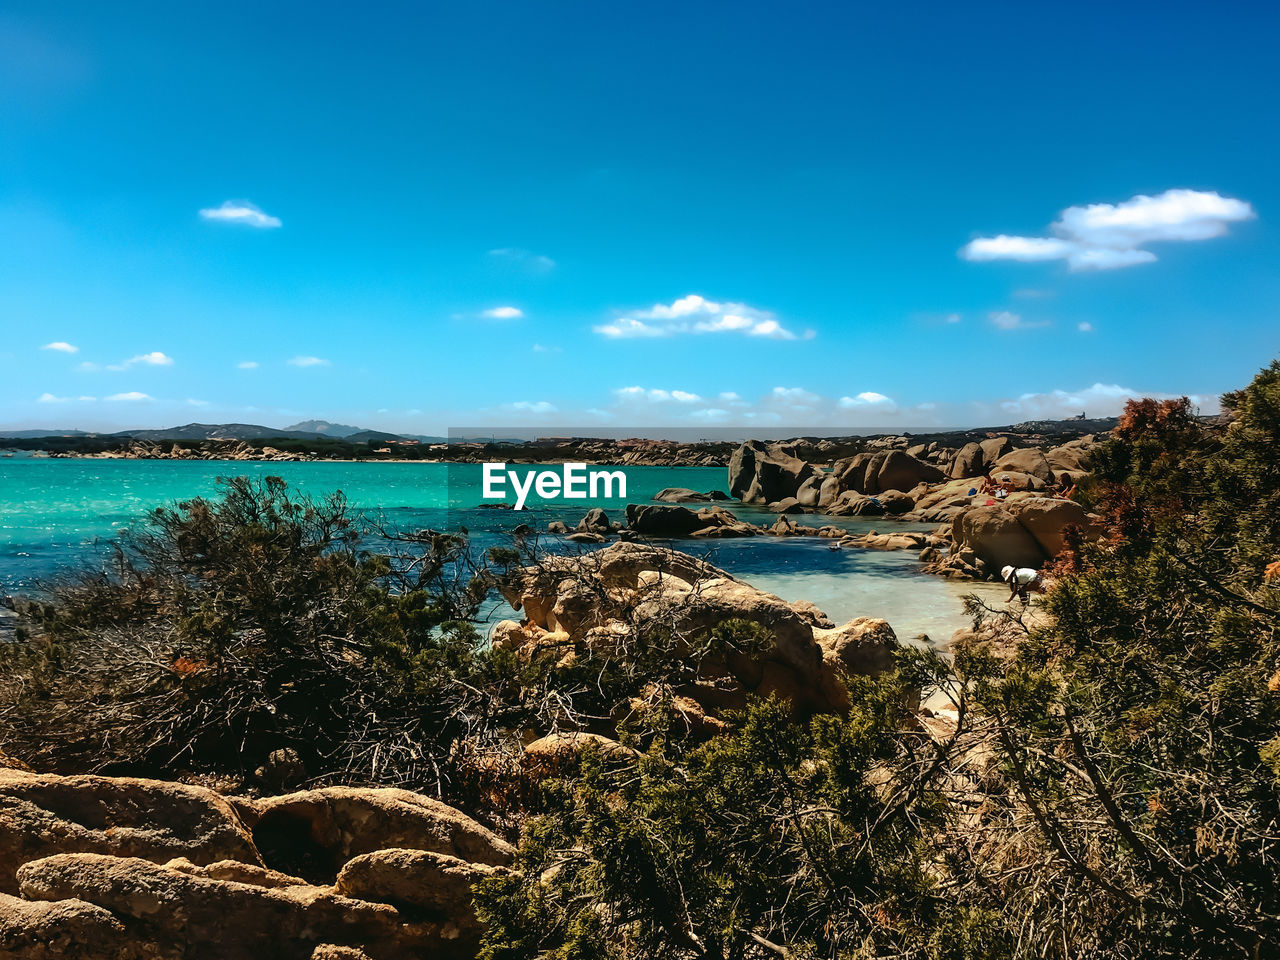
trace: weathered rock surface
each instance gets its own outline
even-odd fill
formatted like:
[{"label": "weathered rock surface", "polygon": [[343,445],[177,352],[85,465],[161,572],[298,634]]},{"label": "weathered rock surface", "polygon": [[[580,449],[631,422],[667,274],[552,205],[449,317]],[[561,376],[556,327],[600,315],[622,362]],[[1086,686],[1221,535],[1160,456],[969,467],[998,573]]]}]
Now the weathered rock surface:
[{"label": "weathered rock surface", "polygon": [[493,865],[509,863],[514,851],[511,845],[480,824],[450,806],[407,790],[391,788],[372,789],[345,787],[328,787],[266,799],[253,804],[259,817],[253,827],[253,837],[267,862],[314,882],[331,882],[342,865],[355,856],[387,848],[421,849],[455,856],[473,862]]},{"label": "weathered rock surface", "polygon": [[876,494],[887,490],[908,491],[922,483],[936,483],[946,478],[944,472],[932,464],[916,459],[902,450],[891,450],[873,453],[863,453],[836,463],[833,469],[845,489],[867,494]]},{"label": "weathered rock surface", "polygon": [[21,863],[64,852],[88,852],[134,856],[163,861],[181,856],[199,864],[228,859],[262,863],[249,833],[233,806],[220,795],[200,787],[148,779],[42,775],[14,769],[0,769],[0,892],[16,893],[15,871]]},{"label": "weathered rock surface", "polygon": [[602,535],[608,535],[612,530],[611,524],[605,511],[599,507],[591,509],[575,527],[575,532]]},{"label": "weathered rock surface", "polygon": [[802,709],[830,710],[842,708],[830,698],[832,664],[824,664],[824,654],[815,637],[814,612],[801,613],[786,602],[692,556],[648,545],[618,542],[587,557],[548,558],[542,565],[522,571],[502,586],[502,593],[515,609],[526,612],[525,622],[502,626],[503,643],[527,649],[531,656],[554,637],[555,656],[562,656],[565,646],[616,644],[631,636],[632,631],[660,628],[691,640],[727,619],[740,619],[758,623],[771,634],[771,646],[755,657],[724,665],[724,674],[747,690],[786,694]]},{"label": "weathered rock surface", "polygon": [[0,958],[84,960],[305,960],[316,957],[406,960],[423,957],[473,958],[481,932],[470,901],[470,882],[490,875],[514,855],[509,844],[458,810],[406,790],[334,787],[261,800],[227,798],[195,786],[131,778],[63,777],[5,769],[0,780],[0,861],[13,893],[0,892]]},{"label": "weathered rock surface", "polygon": [[1062,551],[1066,527],[1079,526],[1085,535],[1096,535],[1097,531],[1093,521],[1079,504],[1071,500],[1015,494],[1002,504],[974,506],[963,510],[956,515],[951,530],[952,543],[951,556],[939,562],[940,568],[974,568],[965,572],[985,576],[997,576],[1000,569],[1006,565],[1038,568]]},{"label": "weathered rock surface", "polygon": [[752,439],[740,445],[731,456],[728,471],[729,493],[745,503],[771,503],[795,496],[803,484],[818,473],[814,467],[795,456],[791,449],[779,444],[767,444]]},{"label": "weathered rock surface", "polygon": [[0,958],[19,960],[138,960],[155,956],[142,944],[130,945],[125,926],[108,909],[77,899],[62,899],[54,902],[25,900],[0,892]]},{"label": "weathered rock surface", "polygon": [[407,917],[433,922],[448,928],[442,932],[446,938],[456,941],[466,939],[474,947],[482,931],[473,906],[472,884],[492,876],[502,868],[475,863],[435,852],[407,849],[385,849],[355,857],[344,866],[335,883],[335,890],[339,895],[363,901],[390,904]]},{"label": "weathered rock surface", "polygon": [[727,501],[731,499],[728,494],[718,490],[700,492],[687,488],[664,488],[653,497],[655,501],[667,503],[681,503]]},{"label": "weathered rock surface", "polygon": [[17,873],[22,896],[31,901],[81,901],[101,907],[122,920],[132,939],[155,943],[160,957],[207,958],[247,958],[260,955],[305,960],[319,943],[349,944],[372,947],[372,954],[382,957],[407,956],[405,939],[400,914],[391,906],[338,896],[331,887],[299,886],[269,888],[190,875],[144,859],[87,853],[61,854],[24,864]]}]

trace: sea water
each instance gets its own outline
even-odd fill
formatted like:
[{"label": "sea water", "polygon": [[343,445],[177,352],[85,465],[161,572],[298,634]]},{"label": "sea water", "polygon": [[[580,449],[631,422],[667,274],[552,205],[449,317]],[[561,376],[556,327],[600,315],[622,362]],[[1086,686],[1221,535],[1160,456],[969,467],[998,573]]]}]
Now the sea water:
[{"label": "sea water", "polygon": [[[509,540],[510,530],[523,523],[543,532],[551,519],[574,526],[588,509],[599,505],[615,520],[622,520],[625,503],[649,503],[663,487],[685,487],[700,491],[725,490],[728,475],[723,467],[626,467],[626,499],[555,501],[531,499],[531,509],[522,511],[482,508],[481,465],[410,462],[305,462],[114,460],[17,456],[0,459],[0,594],[38,593],[43,582],[69,566],[100,563],[119,531],[144,520],[150,510],[197,496],[217,496],[220,476],[281,477],[296,491],[319,497],[341,490],[356,511],[382,524],[402,530],[465,528],[477,550]],[[809,600],[839,623],[857,615],[885,618],[905,642],[926,636],[940,646],[964,625],[963,596],[975,592],[992,602],[1001,599],[1001,588],[987,584],[958,584],[922,573],[915,553],[907,551],[832,550],[830,539],[760,537],[671,543],[789,601]],[[815,525],[831,522],[857,534],[875,529],[913,529],[891,521],[813,516],[800,520]],[[726,507],[754,524],[772,523],[777,517],[759,507],[727,502]]]}]

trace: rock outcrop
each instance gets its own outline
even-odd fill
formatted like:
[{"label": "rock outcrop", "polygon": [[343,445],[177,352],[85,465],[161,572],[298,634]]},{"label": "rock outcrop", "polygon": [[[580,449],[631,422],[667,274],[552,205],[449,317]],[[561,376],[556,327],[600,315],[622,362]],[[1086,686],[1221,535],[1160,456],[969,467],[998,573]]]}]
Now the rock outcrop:
[{"label": "rock outcrop", "polygon": [[950,555],[937,563],[936,568],[939,572],[951,571],[979,577],[997,577],[1003,566],[1038,568],[1061,552],[1065,542],[1065,532],[1068,527],[1078,527],[1086,535],[1097,535],[1095,523],[1079,504],[1071,500],[1015,494],[1004,503],[969,507],[959,512],[952,523]]},{"label": "rock outcrop", "polygon": [[753,439],[740,445],[733,453],[728,468],[729,494],[746,503],[771,503],[796,496],[802,485],[818,473],[814,467],[795,456],[791,448],[778,444],[767,444]]},{"label": "rock outcrop", "polygon": [[334,787],[263,799],[227,798],[201,787],[135,778],[66,777],[0,769],[0,872],[6,887],[0,894],[0,958],[103,960],[310,960],[314,957],[407,960],[424,956],[464,959],[475,955],[481,931],[470,900],[470,884],[502,870],[514,854],[511,845],[458,810],[407,790]]},{"label": "rock outcrop", "polygon": [[908,491],[923,483],[934,483],[946,479],[943,471],[932,464],[916,459],[902,450],[891,450],[882,452],[859,454],[847,460],[837,462],[832,470],[845,489],[865,494],[876,494],[891,490],[902,492]]},{"label": "rock outcrop", "polygon": [[222,796],[201,787],[155,780],[90,776],[59,777],[0,767],[0,893],[17,893],[14,872],[21,863],[65,852],[85,852],[136,856],[161,861],[183,856],[198,864],[228,859],[261,864],[251,836],[234,807]]},{"label": "rock outcrop", "polygon": [[[708,677],[708,684],[724,682],[743,690],[788,696],[799,710],[840,710],[843,702],[831,692],[841,684],[838,663],[825,658],[814,627],[814,611],[802,613],[784,601],[690,555],[653,546],[623,542],[582,557],[548,557],[542,564],[516,573],[500,588],[512,607],[525,613],[524,622],[507,621],[494,630],[494,642],[521,649],[530,656],[551,649],[558,658],[575,649],[620,644],[639,632],[659,628],[691,641],[729,618],[759,623],[770,635],[769,647],[756,655],[731,658]],[[876,635],[883,648],[879,669],[889,662],[894,644],[891,630]],[[705,691],[691,690],[686,694],[702,704]]]}]

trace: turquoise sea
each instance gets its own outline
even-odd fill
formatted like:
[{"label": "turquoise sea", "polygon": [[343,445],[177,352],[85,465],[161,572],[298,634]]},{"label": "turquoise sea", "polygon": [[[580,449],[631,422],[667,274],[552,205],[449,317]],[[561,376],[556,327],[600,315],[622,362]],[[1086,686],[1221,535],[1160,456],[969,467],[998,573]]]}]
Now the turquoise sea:
[{"label": "turquoise sea", "polygon": [[[416,463],[282,462],[59,459],[18,456],[0,459],[0,595],[37,593],[41,582],[69,564],[95,564],[119,530],[139,521],[150,509],[194,496],[217,494],[217,478],[230,475],[281,476],[293,487],[317,496],[341,489],[355,508],[403,530],[466,528],[478,548],[505,541],[505,532],[524,522],[541,531],[554,518],[573,526],[592,506],[602,506],[613,519],[622,519],[625,502],[648,502],[664,487],[687,487],[697,490],[726,489],[724,468],[680,467],[628,467],[626,499],[535,502],[524,512],[481,508],[481,466]],[[941,643],[965,623],[961,598],[976,588],[921,574],[914,553],[829,549],[830,541],[805,538],[756,538],[674,544],[788,600],[811,600],[838,622],[854,616],[884,617],[905,641],[924,634]],[[833,522],[857,532],[886,527],[886,522],[846,518],[835,520],[813,517],[809,523]],[[725,506],[752,522],[772,522],[774,515],[739,503]],[[1001,591],[988,585],[976,585],[978,591],[995,598]]]}]

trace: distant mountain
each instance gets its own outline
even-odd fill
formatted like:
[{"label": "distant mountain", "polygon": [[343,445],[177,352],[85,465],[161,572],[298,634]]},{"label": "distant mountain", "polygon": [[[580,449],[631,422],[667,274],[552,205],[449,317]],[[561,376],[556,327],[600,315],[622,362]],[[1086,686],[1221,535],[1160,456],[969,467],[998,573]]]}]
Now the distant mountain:
[{"label": "distant mountain", "polygon": [[269,438],[314,439],[323,435],[313,432],[297,431],[244,423],[216,424],[191,423],[186,425],[156,429],[142,429],[119,431],[111,436],[151,441],[168,440],[195,440],[218,439],[247,440]]},{"label": "distant mountain", "polygon": [[[370,432],[361,427],[334,423],[324,420],[313,419],[303,421],[283,428],[284,434],[295,433],[314,434],[338,438],[346,438],[354,434]],[[387,434],[387,438],[393,438],[397,435]]]}]

